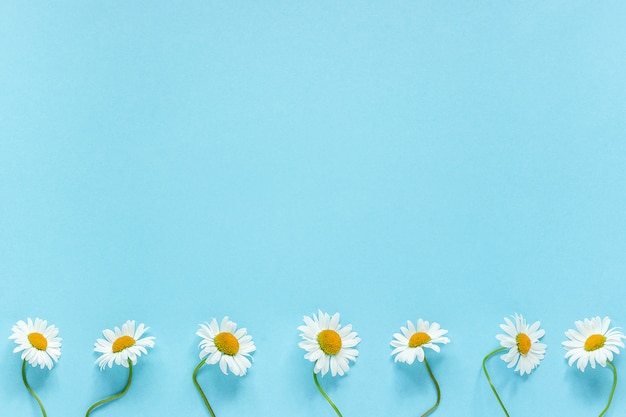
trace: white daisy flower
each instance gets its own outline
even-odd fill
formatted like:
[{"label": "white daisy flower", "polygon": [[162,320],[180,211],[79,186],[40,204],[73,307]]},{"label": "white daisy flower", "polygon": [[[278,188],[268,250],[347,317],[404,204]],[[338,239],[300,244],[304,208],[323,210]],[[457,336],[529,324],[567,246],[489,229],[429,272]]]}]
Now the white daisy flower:
[{"label": "white daisy flower", "polygon": [[125,367],[129,367],[128,361],[130,360],[136,366],[138,356],[148,353],[146,348],[153,348],[155,337],[151,336],[142,338],[141,337],[149,328],[142,323],[135,328],[135,320],[129,320],[123,324],[121,330],[117,326],[113,330],[107,329],[103,330],[104,339],[98,339],[94,345],[94,351],[102,354],[96,361],[102,371],[107,364],[110,369],[114,363]]},{"label": "white daisy flower", "polygon": [[575,325],[578,331],[571,329],[564,333],[569,340],[561,342],[566,351],[565,358],[570,360],[568,362],[571,367],[577,360],[577,366],[579,370],[584,371],[588,363],[595,369],[596,362],[605,368],[607,361],[612,361],[614,353],[619,355],[619,347],[624,348],[624,344],[621,339],[626,338],[624,334],[615,328],[609,329],[610,323],[610,319],[606,316],[603,320],[598,316],[591,319],[586,318],[582,321],[576,321]]},{"label": "white daisy flower", "polygon": [[359,352],[355,347],[361,340],[352,329],[352,325],[347,325],[343,327],[339,324],[340,316],[338,312],[332,316],[319,310],[317,316],[304,316],[305,325],[297,327],[301,332],[302,341],[297,345],[308,352],[303,356],[314,363],[314,373],[320,373],[324,376],[330,370],[333,377],[337,374],[341,376],[349,370],[349,361],[355,362]]},{"label": "white daisy flower", "polygon": [[407,327],[401,327],[402,334],[396,333],[393,335],[395,339],[389,343],[395,348],[390,355],[395,355],[394,362],[402,362],[412,364],[416,358],[423,363],[425,353],[423,348],[428,348],[440,353],[440,347],[436,344],[446,344],[450,342],[449,338],[443,336],[449,332],[441,328],[438,323],[434,322],[432,324],[419,318],[415,326],[412,321],[407,321]]},{"label": "white daisy flower", "polygon": [[13,334],[8,338],[15,341],[18,346],[12,351],[15,353],[22,351],[21,359],[27,361],[34,367],[39,366],[43,369],[45,365],[50,370],[53,365],[53,360],[57,362],[61,354],[61,342],[62,338],[57,337],[59,332],[58,328],[53,325],[48,326],[47,321],[36,317],[34,323],[29,317],[26,322],[20,320],[12,328]]},{"label": "white daisy flower", "polygon": [[237,329],[237,323],[231,322],[227,316],[222,319],[220,326],[215,318],[210,323],[200,324],[200,329],[195,333],[202,338],[198,346],[202,349],[199,355],[201,359],[206,357],[205,363],[211,365],[218,363],[221,370],[224,374],[228,374],[227,370],[238,376],[244,376],[251,365],[249,358],[256,349],[251,336],[247,334],[247,329],[243,328]]},{"label": "white daisy flower", "polygon": [[500,334],[496,336],[502,347],[509,349],[509,351],[500,357],[502,360],[508,363],[507,367],[511,368],[515,365],[515,371],[520,373],[520,375],[529,374],[538,366],[545,355],[547,346],[539,341],[545,334],[545,330],[540,329],[540,323],[538,320],[529,327],[522,315],[515,314],[513,317],[515,322],[514,324],[509,318],[504,318],[506,324],[501,324],[500,327],[507,334]]}]

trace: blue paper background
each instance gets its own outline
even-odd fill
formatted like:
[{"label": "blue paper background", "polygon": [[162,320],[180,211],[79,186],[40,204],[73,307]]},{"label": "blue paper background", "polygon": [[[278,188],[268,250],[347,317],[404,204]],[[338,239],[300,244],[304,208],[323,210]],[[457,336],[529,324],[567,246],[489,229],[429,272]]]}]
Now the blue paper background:
[{"label": "blue paper background", "polygon": [[[626,139],[626,7],[623,2],[544,1],[540,2],[239,2],[3,1],[0,7],[0,325],[7,338],[16,320],[39,316],[59,326],[63,340],[63,356],[51,372],[29,369],[29,376],[51,415],[83,415],[89,405],[124,386],[125,369],[98,371],[92,347],[102,331],[134,318],[149,325],[157,346],[139,362],[129,394],[93,415],[208,416],[190,378],[198,359],[197,323],[226,315],[249,330],[258,345],[253,367],[245,378],[222,375],[217,367],[205,367],[199,377],[218,415],[331,416],[333,412],[316,390],[296,330],[305,314],[339,311],[361,336],[360,356],[346,377],[321,380],[345,416],[419,415],[435,402],[435,392],[422,364],[393,364],[389,340],[407,319],[439,321],[453,341],[438,355],[427,352],[442,389],[441,416],[482,416],[502,413],[481,372],[481,358],[496,346],[501,319],[516,312],[543,323],[548,354],[538,370],[522,379],[495,358],[488,365],[511,414],[596,416],[606,402],[612,379],[609,369],[578,371],[567,366],[560,343],[576,319],[609,314],[617,326],[626,326]],[[40,413],[20,381],[20,360],[8,338],[0,345],[0,414],[34,416]],[[626,409],[626,384],[620,382],[609,417]],[[626,376],[626,361],[618,356],[615,366]]]}]

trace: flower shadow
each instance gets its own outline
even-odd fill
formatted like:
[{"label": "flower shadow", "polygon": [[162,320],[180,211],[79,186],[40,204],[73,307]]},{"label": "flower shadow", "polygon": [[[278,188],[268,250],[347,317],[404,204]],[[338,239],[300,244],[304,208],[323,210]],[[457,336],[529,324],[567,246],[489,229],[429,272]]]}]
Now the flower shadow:
[{"label": "flower shadow", "polygon": [[[98,393],[97,396],[110,394],[109,392],[120,391],[126,383],[128,379],[128,368],[115,365],[111,368],[106,367],[101,370],[98,366],[92,368],[92,374],[95,375],[94,380],[97,384],[98,388],[97,389]],[[137,369],[133,367],[133,371],[136,377]]]},{"label": "flower shadow", "polygon": [[574,366],[568,368],[566,372],[567,385],[571,396],[579,402],[586,404],[593,403],[597,403],[600,408],[606,403],[612,386],[613,378],[611,371],[608,367],[604,368],[597,365],[595,369],[589,367],[583,373]]},{"label": "flower shadow", "polygon": [[[229,404],[235,404],[238,400],[241,384],[245,378],[230,374],[224,375],[221,371],[218,365],[208,365],[204,364],[197,374],[197,381],[211,405],[219,415],[218,410]],[[199,398],[197,403],[202,404]]]},{"label": "flower shadow", "polygon": [[[521,375],[512,368],[507,367],[507,364],[501,359],[500,354],[489,359],[486,364],[489,374],[494,385],[503,402],[508,405],[511,402],[518,396],[520,391],[524,391],[524,385],[528,383],[531,378],[535,377],[536,370],[530,374]],[[488,384],[485,373],[481,370],[481,378]]]},{"label": "flower shadow", "polygon": [[38,367],[34,367],[27,363],[26,366],[26,375],[28,382],[32,389],[36,391],[45,386],[50,378],[50,372],[55,369],[53,367],[51,371],[46,368],[42,369]]},{"label": "flower shadow", "polygon": [[[395,363],[390,359],[393,364],[394,382],[394,391],[402,397],[419,395],[422,396],[428,395],[429,390],[435,391],[433,384],[426,370],[425,364],[416,360],[413,364]],[[427,359],[436,378],[438,366],[436,364],[440,360],[431,360],[428,357]]]}]

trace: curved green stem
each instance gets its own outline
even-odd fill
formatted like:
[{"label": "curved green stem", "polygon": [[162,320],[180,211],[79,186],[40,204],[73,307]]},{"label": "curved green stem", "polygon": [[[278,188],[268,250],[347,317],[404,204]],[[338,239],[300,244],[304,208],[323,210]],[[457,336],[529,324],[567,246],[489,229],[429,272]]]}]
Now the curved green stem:
[{"label": "curved green stem", "polygon": [[613,373],[614,379],[608,402],[606,406],[600,414],[599,417],[602,417],[608,410],[612,401],[617,382],[617,372],[615,367],[612,363],[611,361],[607,361],[607,363],[610,367],[611,368]]},{"label": "curved green stem", "polygon": [[26,365],[27,361],[25,360],[23,361],[22,370],[22,378],[25,386],[31,395],[34,397],[38,404],[44,417],[47,417],[47,415],[44,407],[40,399],[34,391],[30,386],[27,381],[26,374]]},{"label": "curved green stem", "polygon": [[339,410],[335,404],[325,392],[317,379],[317,375],[314,370],[313,373],[313,379],[317,388],[322,394],[328,403],[335,411],[339,417],[343,417],[339,411]]},{"label": "curved green stem", "polygon": [[489,358],[502,351],[507,349],[504,347],[500,347],[491,352],[484,357],[482,364],[483,370],[492,390],[496,397],[506,416],[510,417],[501,399],[497,392],[495,387],[492,382],[487,370],[486,366],[486,362]]},{"label": "curved green stem", "polygon": [[200,369],[205,363],[206,358],[205,356],[196,367],[194,371],[192,376],[193,382],[196,388],[200,394],[208,410],[212,417],[216,417],[214,412],[211,407],[208,400],[205,395],[197,380],[197,374]]},{"label": "curved green stem", "polygon": [[430,367],[426,359],[426,357],[424,357],[424,363],[432,381],[433,381],[434,384],[437,392],[437,399],[435,405],[425,412],[421,417],[425,417],[427,416],[436,410],[440,403],[441,395],[440,388],[438,383],[432,372]]},{"label": "curved green stem", "polygon": [[131,361],[129,358],[128,362],[129,368],[129,373],[128,380],[126,385],[122,391],[109,397],[99,401],[95,403],[88,409],[86,413],[86,417],[88,417],[94,409],[114,400],[118,399],[125,395],[131,384],[133,371],[132,373],[133,366]]}]

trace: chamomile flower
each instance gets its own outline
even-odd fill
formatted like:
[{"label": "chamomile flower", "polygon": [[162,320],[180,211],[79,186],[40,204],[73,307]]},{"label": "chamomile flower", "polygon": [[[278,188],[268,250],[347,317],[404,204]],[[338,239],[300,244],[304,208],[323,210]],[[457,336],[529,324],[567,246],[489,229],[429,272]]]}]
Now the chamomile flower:
[{"label": "chamomile flower", "polygon": [[450,342],[450,338],[443,336],[449,332],[441,328],[439,324],[435,322],[431,323],[420,318],[415,325],[411,321],[407,321],[407,327],[400,327],[401,333],[396,333],[393,335],[394,339],[389,343],[395,348],[390,355],[395,355],[394,361],[412,364],[416,358],[419,362],[423,362],[425,357],[425,348],[431,349],[436,352],[440,352],[440,348],[437,344],[446,344]]},{"label": "chamomile flower", "polygon": [[610,328],[611,320],[607,317],[601,318],[597,316],[591,319],[586,318],[582,321],[575,321],[576,330],[570,329],[564,333],[569,340],[561,342],[566,351],[565,358],[568,359],[568,363],[571,367],[576,361],[579,370],[584,372],[588,363],[593,368],[598,364],[604,368],[607,364],[613,373],[613,383],[607,403],[600,416],[604,415],[611,405],[617,382],[617,371],[612,362],[613,358],[613,354],[619,354],[619,347],[624,348],[624,344],[622,341],[626,336],[620,331],[615,328]]},{"label": "chamomile flower", "polygon": [[515,314],[513,317],[515,322],[514,324],[509,318],[504,318],[505,324],[501,324],[500,327],[506,334],[500,334],[496,336],[502,347],[508,349],[508,352],[502,355],[501,359],[508,363],[507,367],[511,368],[515,366],[515,372],[519,372],[521,375],[528,374],[538,366],[545,355],[546,351],[546,345],[538,341],[545,335],[545,330],[541,329],[539,320],[529,326],[522,315]]},{"label": "chamomile flower", "polygon": [[46,416],[46,412],[42,402],[33,389],[29,385],[26,374],[26,365],[28,363],[34,367],[38,366],[42,369],[46,366],[50,371],[53,366],[54,362],[57,362],[61,354],[61,338],[58,337],[59,330],[53,325],[48,326],[47,321],[36,317],[34,323],[30,317],[26,322],[20,320],[12,328],[13,334],[8,338],[15,341],[18,346],[12,351],[15,353],[21,352],[22,366],[22,377],[24,385],[32,396],[37,402],[44,417]]},{"label": "chamomile flower", "polygon": [[608,361],[612,361],[614,354],[619,354],[619,347],[624,348],[624,344],[622,341],[626,336],[620,331],[615,328],[610,328],[610,320],[607,316],[602,319],[598,316],[591,319],[586,318],[582,321],[575,321],[576,330],[570,329],[564,333],[569,340],[561,342],[566,351],[565,358],[568,359],[568,363],[571,367],[576,361],[579,370],[584,372],[588,363],[593,368],[598,364],[604,368]]},{"label": "chamomile flower", "polygon": [[53,366],[53,361],[57,362],[61,354],[61,338],[57,337],[59,332],[58,328],[53,325],[48,326],[47,321],[36,317],[34,323],[30,317],[25,323],[23,320],[18,321],[12,328],[13,334],[8,338],[15,341],[18,346],[13,351],[14,353],[21,352],[21,359],[26,361],[34,367],[38,366],[43,369],[45,365],[50,370]]},{"label": "chamomile flower", "polygon": [[129,369],[127,384],[122,391],[109,397],[95,403],[87,410],[86,417],[89,417],[93,410],[125,395],[130,387],[132,380],[133,372],[133,366],[137,364],[137,359],[143,354],[147,354],[147,348],[154,348],[154,336],[142,337],[149,328],[142,323],[135,327],[135,320],[128,320],[120,330],[117,326],[112,330],[107,329],[103,330],[104,339],[97,339],[94,348],[95,352],[101,353],[101,355],[96,361],[102,371],[108,365],[109,369],[114,364],[121,365]]},{"label": "chamomile flower", "polygon": [[150,327],[145,327],[143,323],[136,327],[134,320],[128,320],[121,328],[115,327],[114,330],[107,329],[103,330],[104,339],[99,338],[94,345],[94,351],[102,354],[96,361],[102,371],[107,365],[110,369],[114,363],[125,367],[129,367],[129,359],[135,366],[137,362],[137,358],[148,353],[146,348],[154,348],[154,336],[141,337]]},{"label": "chamomile flower", "polygon": [[250,356],[257,349],[251,336],[247,334],[247,329],[243,328],[237,329],[237,324],[233,322],[226,315],[219,325],[215,317],[210,323],[200,324],[200,329],[195,333],[203,339],[198,343],[201,349],[200,356],[200,360],[193,372],[192,379],[195,386],[202,398],[211,416],[216,417],[205,394],[197,380],[197,375],[202,366],[206,364],[210,365],[218,364],[222,372],[227,375],[229,369],[235,376],[244,376],[251,365]]},{"label": "chamomile flower", "polygon": [[427,348],[436,352],[440,352],[439,344],[446,344],[450,342],[450,338],[443,336],[449,332],[441,328],[439,324],[434,321],[431,325],[429,322],[419,318],[416,324],[407,320],[407,327],[400,327],[401,333],[396,333],[393,335],[394,339],[389,343],[395,348],[390,355],[395,355],[394,361],[408,363],[409,365],[413,364],[416,358],[419,362],[423,362],[437,392],[437,402],[421,416],[429,415],[437,409],[440,403],[441,393],[439,385],[432,371],[426,358],[424,349]]},{"label": "chamomile flower", "polygon": [[221,370],[224,374],[228,374],[229,369],[234,375],[241,376],[246,375],[247,371],[251,366],[250,355],[257,349],[251,336],[247,334],[247,329],[243,328],[237,329],[237,324],[232,321],[227,317],[223,317],[220,326],[215,318],[210,323],[200,324],[200,329],[195,333],[203,339],[198,343],[201,349],[200,358],[204,360],[206,364],[212,365],[218,363]]},{"label": "chamomile flower", "polygon": [[353,330],[350,324],[343,327],[339,324],[340,317],[339,313],[335,313],[332,317],[318,309],[318,315],[304,316],[305,325],[298,326],[302,340],[298,345],[307,352],[303,357],[314,363],[313,378],[317,388],[337,414],[342,416],[337,407],[322,388],[316,374],[321,373],[323,377],[330,370],[333,377],[338,374],[342,377],[349,369],[349,361],[355,362],[359,350],[355,348],[361,340]]},{"label": "chamomile flower", "polygon": [[500,334],[495,337],[500,341],[501,347],[497,348],[486,355],[483,360],[482,367],[488,382],[501,407],[506,415],[509,415],[489,375],[486,364],[488,359],[499,353],[507,351],[500,358],[506,362],[508,368],[516,367],[514,372],[519,372],[521,375],[528,374],[539,365],[540,361],[545,357],[546,345],[538,342],[539,339],[544,336],[545,331],[539,328],[541,323],[538,321],[528,326],[522,315],[516,314],[513,316],[515,323],[504,317],[505,323],[499,326],[507,334]]},{"label": "chamomile flower", "polygon": [[319,310],[318,315],[304,316],[305,325],[298,326],[302,340],[298,345],[307,352],[304,357],[314,363],[314,373],[321,373],[323,377],[330,369],[332,376],[338,375],[343,376],[349,369],[349,361],[355,362],[358,352],[355,347],[361,340],[353,330],[350,324],[343,327],[339,324],[340,316],[338,312],[332,316]]}]

